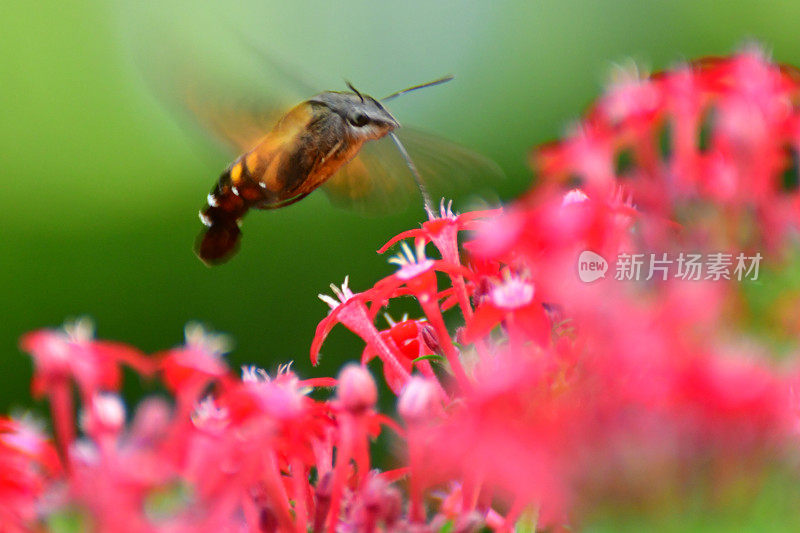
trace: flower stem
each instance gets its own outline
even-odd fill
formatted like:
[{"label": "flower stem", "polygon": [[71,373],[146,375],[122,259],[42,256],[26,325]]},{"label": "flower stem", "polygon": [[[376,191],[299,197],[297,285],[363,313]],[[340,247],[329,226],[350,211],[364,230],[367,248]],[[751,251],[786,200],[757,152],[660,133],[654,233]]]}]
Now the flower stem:
[{"label": "flower stem", "polygon": [[65,468],[68,468],[69,463],[68,458],[68,450],[75,437],[72,391],[68,380],[61,380],[53,386],[50,399],[51,415],[52,416],[58,449]]},{"label": "flower stem", "polygon": [[352,457],[353,441],[353,434],[354,430],[351,417],[347,416],[342,419],[339,448],[338,446],[337,453],[336,463],[334,469],[331,490],[330,507],[327,524],[327,530],[332,532],[335,531],[339,516],[339,509],[347,472]]},{"label": "flower stem", "polygon": [[450,365],[461,390],[463,392],[470,390],[470,381],[460,361],[460,355],[457,349],[453,344],[444,322],[442,315],[437,305],[431,301],[423,298],[418,298],[425,314],[436,331],[439,342]]},{"label": "flower stem", "polygon": [[307,499],[306,500],[308,477],[307,472],[299,457],[295,456],[292,460],[291,464],[292,476],[292,482],[294,486],[294,492],[295,510],[297,529],[304,532],[308,529],[307,524],[308,520]]}]

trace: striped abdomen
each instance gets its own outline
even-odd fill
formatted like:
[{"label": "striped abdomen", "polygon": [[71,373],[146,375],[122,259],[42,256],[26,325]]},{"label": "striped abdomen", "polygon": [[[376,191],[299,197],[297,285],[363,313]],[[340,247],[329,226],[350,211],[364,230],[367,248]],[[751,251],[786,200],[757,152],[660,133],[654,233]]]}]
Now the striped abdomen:
[{"label": "striped abdomen", "polygon": [[211,264],[223,262],[236,251],[241,234],[239,227],[242,218],[250,208],[271,209],[286,206],[303,198],[330,177],[360,150],[363,140],[348,139],[341,127],[341,119],[326,108],[306,102],[292,109],[256,147],[236,160],[221,176],[217,184],[208,196],[207,206],[200,212],[200,218],[206,227],[197,244],[197,253],[204,262]]},{"label": "striped abdomen", "polygon": [[257,182],[254,189],[252,179],[248,179],[246,184],[242,183],[242,176],[246,168],[240,158],[230,168],[223,173],[213,190],[208,194],[207,205],[200,213],[201,220],[206,227],[197,244],[197,253],[204,262],[214,264],[223,261],[236,251],[241,234],[239,225],[243,216],[261,196],[257,188]]}]

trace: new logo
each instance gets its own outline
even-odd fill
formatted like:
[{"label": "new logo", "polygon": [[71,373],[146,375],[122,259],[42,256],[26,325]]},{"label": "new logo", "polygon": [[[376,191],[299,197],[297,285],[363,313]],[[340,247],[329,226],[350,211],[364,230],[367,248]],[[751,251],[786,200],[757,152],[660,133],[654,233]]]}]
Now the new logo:
[{"label": "new logo", "polygon": [[605,275],[608,269],[608,263],[603,257],[596,253],[589,250],[586,250],[580,253],[578,260],[578,276],[582,282],[589,283],[601,278],[605,278]]}]

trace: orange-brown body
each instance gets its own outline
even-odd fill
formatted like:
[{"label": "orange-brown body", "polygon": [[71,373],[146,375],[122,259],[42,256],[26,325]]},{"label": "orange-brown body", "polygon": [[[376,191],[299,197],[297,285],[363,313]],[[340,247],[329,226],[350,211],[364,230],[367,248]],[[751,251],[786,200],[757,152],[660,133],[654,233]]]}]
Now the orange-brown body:
[{"label": "orange-brown body", "polygon": [[[352,115],[350,93],[323,93],[317,97],[295,106],[250,150],[235,160],[223,174],[208,197],[208,204],[199,215],[207,227],[198,244],[198,255],[207,263],[217,263],[225,260],[236,250],[240,236],[239,223],[249,208],[272,209],[286,206],[301,199],[320,186],[356,155],[367,140],[383,137],[398,124],[392,120],[371,121],[363,114]],[[346,99],[351,106],[342,111],[335,105]]]}]

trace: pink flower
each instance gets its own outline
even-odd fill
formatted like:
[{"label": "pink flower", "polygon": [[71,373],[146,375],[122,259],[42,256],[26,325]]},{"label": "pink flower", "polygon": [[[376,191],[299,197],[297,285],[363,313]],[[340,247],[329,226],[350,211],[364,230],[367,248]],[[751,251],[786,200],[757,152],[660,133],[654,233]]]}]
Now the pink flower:
[{"label": "pink flower", "polygon": [[[432,375],[432,370],[428,361],[416,359],[424,356],[436,354],[440,349],[436,340],[435,332],[430,324],[422,320],[403,320],[396,323],[386,315],[386,318],[390,325],[388,329],[380,331],[380,335],[388,345],[393,347],[402,356],[397,360],[409,374],[415,366],[426,375]],[[403,377],[396,374],[393,365],[383,365],[384,376],[388,385],[396,394],[402,390],[404,384]],[[362,364],[367,364],[377,355],[369,344],[362,353]]]},{"label": "pink flower", "polygon": [[[428,211],[429,220],[423,223],[421,229],[403,232],[392,239],[381,248],[377,253],[384,253],[389,247],[402,240],[413,237],[417,242],[432,242],[438,249],[443,260],[451,265],[460,264],[458,240],[458,232],[479,228],[478,219],[485,218],[490,218],[501,213],[501,209],[477,211],[460,214],[454,214],[452,210],[452,201],[447,203],[442,199],[440,205],[440,212],[438,218],[434,212]],[[465,319],[471,318],[472,310],[469,301],[469,296],[463,275],[456,272],[449,272],[455,296],[460,306]]]},{"label": "pink flower", "polygon": [[452,210],[452,201],[445,203],[445,199],[441,199],[439,216],[433,212],[429,212],[429,220],[423,223],[421,228],[403,232],[394,237],[378,250],[378,253],[383,253],[396,243],[408,238],[421,239],[426,242],[433,242],[440,252],[443,259],[453,264],[459,263],[458,248],[458,232],[475,228],[477,219],[495,216],[500,213],[501,209],[468,212],[463,214],[454,214]]},{"label": "pink flower", "polygon": [[0,522],[6,531],[29,531],[35,529],[37,516],[37,507],[51,477],[58,473],[58,463],[55,451],[40,430],[29,420],[19,420],[3,417],[0,421]]},{"label": "pink flower", "polygon": [[463,342],[472,342],[485,336],[496,326],[502,322],[509,330],[509,336],[520,338],[543,345],[548,344],[551,328],[550,321],[541,302],[535,296],[535,288],[533,282],[512,274],[505,270],[503,279],[493,283],[483,301],[478,307],[473,318],[468,324],[463,334]]},{"label": "pink flower", "polygon": [[35,396],[48,395],[59,446],[63,457],[67,456],[67,450],[74,440],[74,418],[71,381],[75,380],[84,402],[89,402],[93,395],[105,391],[113,391],[119,389],[120,373],[120,363],[125,363],[147,377],[153,372],[153,365],[141,352],[124,344],[93,340],[93,325],[85,318],[72,323],[66,324],[62,330],[40,330],[24,335],[20,341],[21,349],[33,355],[35,367],[32,388]]},{"label": "pink flower", "polygon": [[324,340],[335,324],[340,322],[364,340],[370,349],[380,357],[384,364],[390,367],[392,373],[402,384],[409,378],[409,373],[401,362],[402,356],[396,349],[387,343],[374,325],[374,317],[377,311],[374,301],[372,310],[367,308],[367,303],[374,300],[383,301],[385,296],[372,290],[354,295],[348,286],[347,276],[341,289],[331,284],[336,299],[326,295],[319,295],[320,299],[329,305],[331,310],[328,316],[317,327],[310,351],[312,363],[317,365],[319,351]]},{"label": "pink flower", "polygon": [[228,368],[221,356],[229,350],[229,342],[225,336],[206,332],[203,327],[198,324],[188,324],[185,329],[185,344],[157,355],[161,362],[161,369],[164,375],[164,381],[173,392],[184,394],[186,390],[195,392],[204,387],[209,382],[223,377],[228,373]]},{"label": "pink flower", "polygon": [[147,376],[152,370],[152,365],[140,351],[120,343],[93,340],[93,324],[84,318],[65,325],[62,330],[40,330],[24,335],[20,341],[21,349],[31,354],[34,358],[35,368],[33,391],[35,396],[42,396],[57,382],[74,379],[84,395],[90,395],[97,391],[118,389],[120,379],[119,364],[125,363]]},{"label": "pink flower", "polygon": [[459,387],[465,389],[469,387],[469,379],[461,363],[457,349],[452,342],[444,322],[438,302],[439,298],[436,271],[444,272],[451,276],[462,276],[469,279],[473,277],[472,271],[458,264],[453,264],[443,260],[436,261],[427,258],[425,254],[425,241],[417,238],[414,252],[404,241],[401,253],[388,261],[400,266],[396,273],[378,282],[373,289],[382,299],[407,294],[414,295],[434,330],[443,352],[454,374]]},{"label": "pink flower", "polygon": [[365,484],[370,467],[369,449],[370,423],[375,419],[373,410],[377,400],[377,391],[374,381],[368,371],[363,367],[355,365],[348,365],[341,372],[338,379],[337,393],[339,412],[339,425],[336,462],[331,478],[330,495],[327,524],[329,529],[334,530],[340,519],[340,506],[347,478],[351,473],[351,460],[356,470],[356,485],[361,487]]},{"label": "pink flower", "polygon": [[408,429],[407,443],[409,468],[411,472],[410,491],[411,508],[409,512],[411,521],[421,522],[425,521],[423,502],[423,493],[426,488],[433,484],[434,480],[424,472],[429,468],[426,464],[431,448],[437,444],[429,430],[436,428],[444,413],[443,405],[446,399],[439,385],[432,379],[415,377],[408,382],[398,400],[398,412],[406,422]]},{"label": "pink flower", "polygon": [[[759,51],[748,49],[732,57],[706,59],[648,77],[626,68],[564,140],[539,147],[532,156],[542,183],[517,202],[498,210],[456,214],[445,201],[419,228],[399,234],[379,251],[401,242],[395,271],[362,292],[353,292],[346,281],[319,298],[330,307],[311,340],[310,359],[316,365],[323,342],[336,324],[341,324],[365,341],[360,363],[346,362],[337,377],[300,378],[287,363],[272,373],[247,365],[236,378],[221,356],[229,349],[225,338],[189,325],[184,345],[159,353],[157,366],[133,348],[94,339],[86,321],[24,335],[20,345],[35,358],[34,392],[50,401],[59,456],[34,426],[10,419],[0,420],[0,527],[20,531],[44,527],[55,513],[77,508],[90,526],[102,531],[387,531],[451,531],[584,528],[607,509],[668,514],[673,508],[706,510],[705,491],[716,514],[733,500],[737,520],[749,501],[764,502],[760,481],[780,468],[791,483],[797,447],[797,373],[774,359],[794,357],[796,295],[780,276],[776,251],[789,246],[800,221],[800,192],[792,176],[800,148],[800,73],[773,64]],[[770,264],[764,286],[778,286],[754,296],[745,281],[658,279],[584,283],[576,273],[576,258],[588,249],[612,262],[616,254],[757,250]],[[128,407],[118,394],[121,362],[143,376],[159,378],[170,398],[152,397]],[[419,305],[419,319],[392,320],[380,331],[375,324],[376,315],[402,298]],[[385,379],[396,398],[394,418],[380,412],[379,389],[366,364],[380,358]],[[381,472],[370,448],[387,426],[395,437],[393,469]],[[72,381],[80,391],[81,434],[75,428]],[[784,317],[780,340],[775,335],[770,312]],[[429,243],[437,247],[440,259],[427,256]]]},{"label": "pink flower", "polygon": [[404,388],[398,400],[398,412],[408,423],[413,424],[433,420],[444,414],[443,405],[446,399],[441,393],[441,389],[437,387],[435,382],[429,379],[414,377]]},{"label": "pink flower", "polygon": [[597,103],[597,112],[603,115],[603,119],[613,124],[620,124],[628,128],[635,128],[642,124],[646,125],[657,117],[662,109],[662,100],[663,94],[657,86],[657,81],[652,81],[641,74],[635,64],[630,63],[615,68],[612,73],[612,78],[606,93]]},{"label": "pink flower", "polygon": [[[800,80],[793,69],[770,63],[764,52],[751,46],[735,56],[704,59],[645,79],[635,72],[624,74],[564,141],[543,146],[536,150],[531,160],[547,183],[562,183],[577,176],[590,196],[603,196],[619,177],[624,180],[638,208],[684,225],[699,210],[687,208],[701,201],[713,208],[717,224],[742,228],[755,225],[757,236],[773,248],[797,221],[797,215],[787,206],[796,205],[800,190],[793,179],[784,176],[793,171],[797,142],[798,110],[792,104],[800,93]],[[741,230],[730,229],[724,236],[748,234]]]}]

